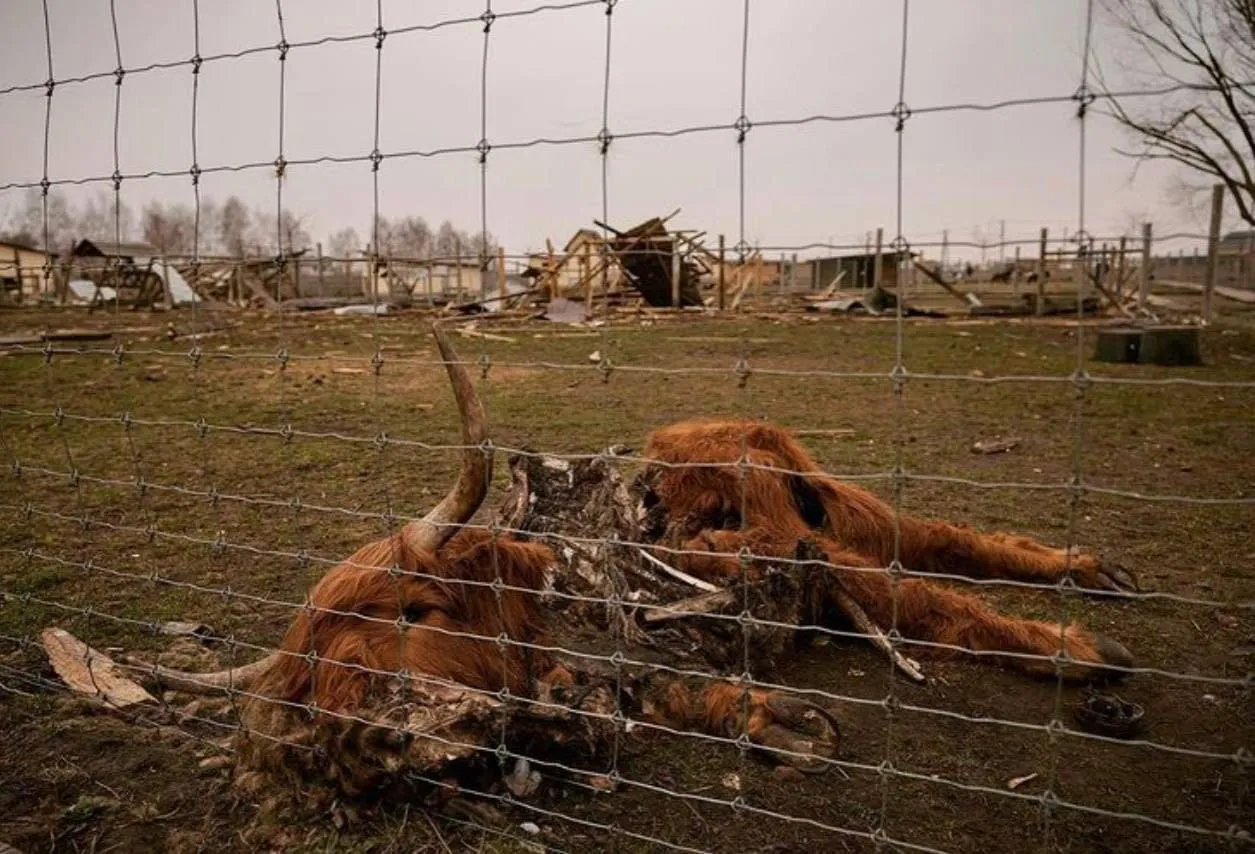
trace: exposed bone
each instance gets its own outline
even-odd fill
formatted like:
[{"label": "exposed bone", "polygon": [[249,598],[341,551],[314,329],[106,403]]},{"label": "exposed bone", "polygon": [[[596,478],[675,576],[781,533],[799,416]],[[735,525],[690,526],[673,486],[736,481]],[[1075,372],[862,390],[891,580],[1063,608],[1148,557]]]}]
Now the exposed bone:
[{"label": "exposed bone", "polygon": [[673,602],[666,605],[655,606],[646,610],[643,615],[644,622],[651,624],[680,619],[710,613],[733,603],[734,599],[733,591],[726,589],[718,589],[716,591]]},{"label": "exposed bone", "polygon": [[834,588],[831,592],[838,605],[860,632],[866,635],[872,644],[886,653],[890,657],[891,662],[914,681],[923,682],[926,678],[920,669],[918,663],[904,656],[894,649],[883,630],[874,623],[860,605],[842,589]]},{"label": "exposed bone", "polygon": [[651,555],[643,549],[636,549],[646,560],[672,577],[698,589],[711,593],[717,592],[721,589],[715,585],[687,574],[671,566]]}]

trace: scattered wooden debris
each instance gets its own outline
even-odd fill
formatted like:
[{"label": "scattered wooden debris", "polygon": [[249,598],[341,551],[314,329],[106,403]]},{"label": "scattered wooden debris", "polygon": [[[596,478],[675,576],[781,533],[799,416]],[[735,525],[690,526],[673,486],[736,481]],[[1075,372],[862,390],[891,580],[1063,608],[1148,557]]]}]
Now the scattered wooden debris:
[{"label": "scattered wooden debris", "polygon": [[979,440],[971,446],[971,452],[978,454],[989,455],[1008,452],[1018,447],[1022,441],[1016,437],[1009,437],[1005,439]]},{"label": "scattered wooden debris", "polygon": [[108,707],[121,708],[145,702],[156,702],[155,698],[134,682],[123,676],[119,667],[110,657],[88,646],[63,629],[47,628],[41,634],[41,642],[53,668],[69,688],[79,693],[96,698]]},{"label": "scattered wooden debris", "polygon": [[212,643],[216,637],[213,629],[203,623],[175,621],[169,621],[159,624],[158,629],[162,634],[193,637],[203,643]]},{"label": "scattered wooden debris", "polygon": [[1013,778],[1007,782],[1007,788],[1014,791],[1023,785],[1037,778],[1038,774],[1035,772],[1027,775]]}]

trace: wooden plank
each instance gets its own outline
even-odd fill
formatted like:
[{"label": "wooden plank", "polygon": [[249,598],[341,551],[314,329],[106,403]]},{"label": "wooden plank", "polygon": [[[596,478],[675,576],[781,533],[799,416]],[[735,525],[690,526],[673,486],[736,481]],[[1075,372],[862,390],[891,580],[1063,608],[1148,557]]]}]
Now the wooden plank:
[{"label": "wooden plank", "polygon": [[912,259],[912,266],[922,272],[935,283],[939,285],[958,300],[969,306],[974,305],[979,306],[981,304],[980,300],[970,293],[962,294],[956,290],[953,286],[948,283],[939,275],[917,260]]},{"label": "wooden plank", "polygon": [[1208,249],[1203,286],[1201,315],[1203,323],[1210,323],[1213,318],[1213,294],[1215,289],[1218,267],[1219,241],[1225,189],[1225,184],[1215,184],[1213,188],[1208,241]]},{"label": "wooden plank", "polygon": [[682,269],[682,258],[679,251],[679,247],[672,241],[670,257],[671,293],[671,303],[672,307],[678,309],[680,306],[680,300]]},{"label": "wooden plank", "polygon": [[721,311],[725,309],[725,297],[726,293],[725,284],[725,236],[721,233],[718,238],[718,259],[719,263],[718,272],[718,306]]},{"label": "wooden plank", "polygon": [[107,706],[121,708],[145,702],[156,702],[154,698],[139,685],[123,676],[117,664],[108,656],[91,648],[63,629],[47,628],[41,634],[41,641],[52,667],[66,684],[75,692],[96,698]]},{"label": "wooden plank", "polygon": [[746,292],[753,280],[753,276],[746,274],[752,270],[754,262],[759,256],[756,250],[752,255],[739,265],[734,275],[739,285],[737,288],[731,307],[731,311],[737,311]]},{"label": "wooden plank", "polygon": [[875,254],[873,260],[873,280],[870,287],[874,288],[881,284],[882,280],[882,253],[883,231],[883,227],[878,227],[876,231],[875,244]]},{"label": "wooden plank", "polygon": [[505,267],[505,251],[503,246],[499,246],[497,254],[497,276],[499,291],[499,299],[504,300],[507,298],[507,281]]},{"label": "wooden plank", "polygon": [[1035,284],[1035,313],[1039,316],[1044,314],[1045,305],[1044,284],[1046,273],[1048,231],[1047,227],[1042,227],[1040,233],[1040,248],[1037,269],[1037,278]]}]

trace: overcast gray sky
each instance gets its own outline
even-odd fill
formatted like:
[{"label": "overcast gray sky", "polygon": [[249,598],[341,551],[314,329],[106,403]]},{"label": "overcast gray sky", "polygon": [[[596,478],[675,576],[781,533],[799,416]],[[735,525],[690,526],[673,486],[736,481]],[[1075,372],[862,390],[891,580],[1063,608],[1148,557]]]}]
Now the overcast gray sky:
[{"label": "overcast gray sky", "polygon": [[[1075,232],[1078,218],[1078,123],[1072,103],[915,115],[906,122],[902,228],[911,240],[972,239],[975,228],[995,239],[1002,219],[1009,237],[1034,237],[1041,226]],[[1071,94],[1080,82],[1085,0],[917,0],[910,8],[905,101],[912,109]],[[885,111],[898,100],[902,4],[885,0],[752,0],[749,12],[746,112],[751,122]],[[877,225],[895,233],[896,142],[890,118],[751,128],[745,146],[745,238],[763,245],[861,241]],[[743,5],[741,0],[619,0],[613,15],[608,125],[613,134],[731,123],[739,115]],[[487,138],[494,144],[596,135],[601,126],[606,40],[603,4],[497,19],[491,30],[487,71]],[[384,154],[474,145],[480,139],[482,25],[476,20],[427,31],[391,32],[383,47],[380,147]],[[738,237],[738,169],[734,131],[723,129],[664,138],[616,139],[609,150],[609,222],[620,227],[682,207],[675,225]],[[558,243],[602,213],[601,157],[595,142],[493,150],[488,159],[488,228],[512,253],[543,248],[546,236]],[[285,69],[284,152],[288,159],[365,156],[373,149],[376,52],[373,39],[292,48]],[[128,74],[122,83],[118,155],[123,174],[182,169],[182,177],[124,180],[121,196],[136,210],[151,199],[192,202],[192,74],[186,66]],[[208,62],[202,67],[197,138],[201,168],[274,161],[279,149],[279,60],[273,51]],[[1168,198],[1169,166],[1135,166],[1112,150],[1124,139],[1107,119],[1088,122],[1087,229],[1096,234],[1118,233],[1142,215],[1152,215],[1158,232],[1201,229],[1199,221]],[[414,214],[477,231],[480,221],[480,177],[475,153],[385,158],[380,168],[380,212],[388,216]],[[48,170],[52,179],[110,176],[114,167],[114,79],[59,85],[53,97]],[[373,203],[370,165],[357,163],[290,166],[283,197],[317,240],[348,224],[367,234]],[[128,68],[191,58],[194,47],[192,0],[115,0],[122,65]],[[117,65],[108,0],[48,0],[55,78],[110,71]],[[41,91],[0,93],[0,185],[40,180],[45,99]],[[200,53],[205,56],[276,44],[280,38],[275,4],[258,0],[206,0],[200,3]],[[5,0],[0,37],[0,89],[47,79],[41,0]],[[287,0],[282,5],[288,42],[371,32],[376,26],[375,3]],[[389,31],[482,13],[481,0],[384,1],[383,25]],[[270,208],[276,201],[272,168],[204,175],[202,191],[219,199],[233,193]],[[494,0],[497,14],[541,5],[540,0]],[[23,191],[0,190],[0,215]],[[1100,52],[1111,36],[1100,27],[1094,36]]]}]

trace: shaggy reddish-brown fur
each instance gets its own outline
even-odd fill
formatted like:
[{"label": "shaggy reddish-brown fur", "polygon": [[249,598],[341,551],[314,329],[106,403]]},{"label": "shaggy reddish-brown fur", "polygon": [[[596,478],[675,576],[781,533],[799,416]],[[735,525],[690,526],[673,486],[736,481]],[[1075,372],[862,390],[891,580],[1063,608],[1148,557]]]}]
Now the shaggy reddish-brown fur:
[{"label": "shaggy reddish-brown fur", "polygon": [[[463,529],[437,553],[415,553],[397,535],[369,544],[324,576],[310,592],[308,609],[297,615],[279,646],[287,654],[258,683],[257,692],[284,701],[314,703],[319,709],[340,714],[356,709],[374,672],[425,674],[478,689],[526,691],[533,671],[526,647],[494,642],[499,635],[524,643],[534,643],[542,636],[536,596],[510,588],[540,589],[544,568],[552,563],[552,554],[544,546],[493,536],[484,530]],[[498,576],[504,585],[499,596],[491,586]],[[312,650],[318,658],[313,665],[303,657]]]},{"label": "shaggy reddish-brown fur", "polygon": [[[673,527],[674,544],[684,551],[712,552],[677,557],[679,567],[705,579],[740,578],[743,563],[735,554],[744,547],[757,556],[792,557],[800,540],[818,543],[836,569],[842,587],[881,627],[895,624],[903,636],[966,650],[1052,656],[1060,651],[1062,637],[1071,658],[1088,665],[1130,667],[1133,658],[1122,645],[1077,626],[1007,617],[977,599],[916,577],[898,581],[896,616],[892,580],[887,572],[861,570],[888,567],[895,556],[894,509],[869,492],[826,475],[793,437],[776,425],[746,420],[695,420],[669,425],[650,434],[644,456],[657,462],[647,479]],[[1028,537],[1000,533],[984,534],[963,526],[902,515],[895,552],[907,571],[1053,583],[1069,572],[1083,585],[1096,587],[1109,578],[1096,558],[1046,546]],[[1055,673],[1052,662],[1006,656],[1004,660],[1026,670]],[[1070,669],[1069,675],[1092,676],[1095,670],[1085,666]]]},{"label": "shaggy reddish-brown fur", "polygon": [[[285,727],[290,704],[315,707],[332,718],[357,713],[374,679],[402,671],[489,692],[505,688],[517,696],[528,696],[534,680],[550,686],[574,683],[572,675],[543,652],[528,647],[547,642],[538,596],[545,568],[555,560],[549,547],[465,528],[436,553],[411,551],[398,535],[369,544],[324,576],[309,593],[309,607],[294,619],[279,647],[284,656],[258,680],[251,725],[262,732]],[[725,683],[710,684],[695,692],[664,681],[659,690],[660,700],[643,710],[643,717],[653,723],[730,735],[744,731],[751,740],[797,751],[776,721],[789,718],[774,711],[768,701],[779,701],[772,692],[756,691],[749,698],[750,718],[740,727],[742,690]],[[492,585],[498,577],[502,583],[499,593]],[[496,643],[502,634],[514,643]],[[305,658],[312,649],[315,661]]]}]

